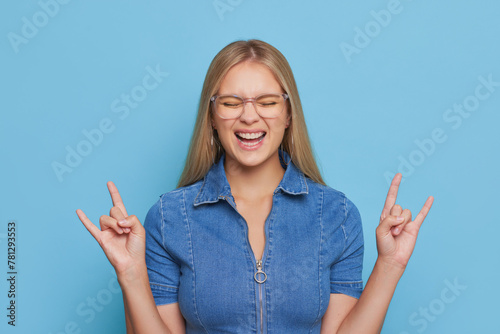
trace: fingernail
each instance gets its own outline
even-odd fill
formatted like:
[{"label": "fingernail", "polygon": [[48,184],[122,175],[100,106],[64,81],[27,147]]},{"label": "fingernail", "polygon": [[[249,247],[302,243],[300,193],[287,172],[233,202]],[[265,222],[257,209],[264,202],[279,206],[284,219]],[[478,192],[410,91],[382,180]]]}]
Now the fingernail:
[{"label": "fingernail", "polygon": [[398,234],[400,230],[399,227],[396,227],[394,230],[395,233]]},{"label": "fingernail", "polygon": [[124,219],[122,220],[121,220],[117,223],[120,225],[126,225],[126,220]]},{"label": "fingernail", "polygon": [[129,233],[130,232],[130,228],[126,227],[127,228],[123,228],[123,230],[125,233]]},{"label": "fingernail", "polygon": [[404,217],[402,216],[398,216],[397,219],[397,221],[402,222],[404,219]]}]

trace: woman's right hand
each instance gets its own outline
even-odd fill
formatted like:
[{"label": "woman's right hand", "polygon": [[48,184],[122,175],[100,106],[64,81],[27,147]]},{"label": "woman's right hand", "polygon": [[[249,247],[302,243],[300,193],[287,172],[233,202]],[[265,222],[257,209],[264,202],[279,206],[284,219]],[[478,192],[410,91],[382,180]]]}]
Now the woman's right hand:
[{"label": "woman's right hand", "polygon": [[121,197],[115,185],[110,180],[107,184],[113,203],[109,216],[104,215],[100,217],[100,229],[89,220],[82,210],[76,210],[78,217],[87,229],[100,245],[119,277],[123,274],[133,271],[133,269],[140,268],[145,266],[145,229],[135,215],[128,216]]}]

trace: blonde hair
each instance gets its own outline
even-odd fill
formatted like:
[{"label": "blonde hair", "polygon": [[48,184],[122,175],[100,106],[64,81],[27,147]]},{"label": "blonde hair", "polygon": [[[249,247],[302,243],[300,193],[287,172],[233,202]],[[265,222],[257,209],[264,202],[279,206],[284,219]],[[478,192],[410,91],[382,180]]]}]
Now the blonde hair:
[{"label": "blonde hair", "polygon": [[288,102],[288,108],[291,113],[291,119],[290,126],[286,129],[282,143],[283,149],[292,158],[292,162],[308,177],[318,183],[325,185],[316,163],[312,150],[306,126],[298,91],[292,71],[285,57],[275,48],[269,44],[259,40],[250,40],[246,41],[236,41],[223,48],[212,61],[206,75],[200,99],[198,113],[184,168],[178,183],[178,187],[186,186],[196,182],[204,177],[214,162],[218,161],[225,150],[219,143],[217,132],[213,130],[211,123],[212,106],[210,100],[217,92],[226,73],[235,65],[245,61],[255,61],[268,67],[274,74],[278,82],[289,97]]}]

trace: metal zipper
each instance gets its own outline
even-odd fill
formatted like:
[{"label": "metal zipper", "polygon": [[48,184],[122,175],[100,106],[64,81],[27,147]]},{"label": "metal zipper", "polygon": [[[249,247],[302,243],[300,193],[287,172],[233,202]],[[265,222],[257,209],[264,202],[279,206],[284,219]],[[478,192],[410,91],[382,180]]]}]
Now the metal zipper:
[{"label": "metal zipper", "polygon": [[[261,334],[263,333],[263,310],[262,285],[267,279],[267,275],[262,269],[262,259],[258,260],[256,260],[256,268],[257,270],[254,275],[254,279],[258,284],[259,288],[260,320],[260,330]],[[218,197],[223,199],[227,202],[238,212],[236,205],[236,204],[230,197],[226,196],[219,196],[221,197]]]},{"label": "metal zipper", "polygon": [[262,294],[262,284],[267,280],[267,276],[265,272],[262,269],[262,260],[257,260],[256,263],[256,267],[257,271],[255,272],[254,277],[255,281],[258,283],[259,289],[259,294],[260,314],[260,329],[261,327],[260,333],[263,333],[263,315]]}]

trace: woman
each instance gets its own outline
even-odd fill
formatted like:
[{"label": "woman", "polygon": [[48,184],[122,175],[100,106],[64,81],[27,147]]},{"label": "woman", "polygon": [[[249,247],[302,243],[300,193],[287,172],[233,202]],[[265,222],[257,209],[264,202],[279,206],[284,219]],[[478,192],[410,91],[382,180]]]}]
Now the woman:
[{"label": "woman", "polygon": [[177,189],[163,195],[147,214],[144,229],[134,214],[129,217],[114,183],[107,183],[114,204],[109,215],[100,218],[101,230],[91,223],[81,210],[77,210],[78,217],[99,243],[116,271],[123,293],[128,333],[379,333],[393,293],[411,255],[419,229],[433,202],[430,196],[413,222],[411,212],[395,204],[401,174],[396,175],[390,187],[377,231],[378,260],[364,289],[361,279],[363,240],[360,216],[354,204],[341,193],[325,185],[314,160],[293,75],[284,55],[268,44],[257,40],[233,42],[218,53],[210,65],[202,91],[198,115],[185,167]]}]

